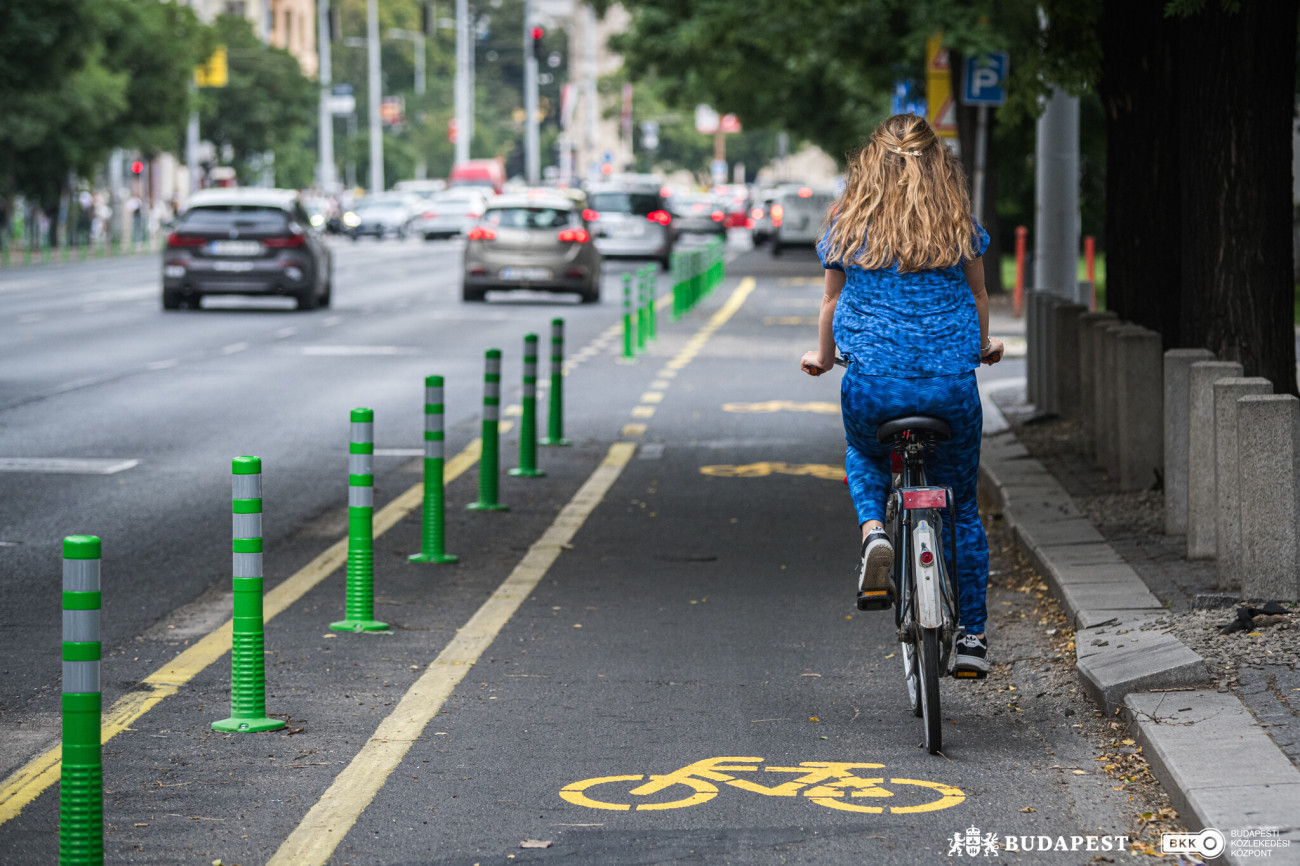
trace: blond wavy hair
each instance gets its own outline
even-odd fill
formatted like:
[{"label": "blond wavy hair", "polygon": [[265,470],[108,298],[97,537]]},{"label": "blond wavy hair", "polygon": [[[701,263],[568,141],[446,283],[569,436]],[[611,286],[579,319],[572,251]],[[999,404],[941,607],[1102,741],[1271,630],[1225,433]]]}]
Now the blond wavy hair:
[{"label": "blond wavy hair", "polygon": [[826,252],[827,262],[854,263],[865,269],[896,268],[903,273],[956,265],[976,256],[969,196],[961,164],[924,119],[913,114],[899,114],[886,119],[872,134],[868,142],[849,158],[845,190],[828,214],[829,235]]}]

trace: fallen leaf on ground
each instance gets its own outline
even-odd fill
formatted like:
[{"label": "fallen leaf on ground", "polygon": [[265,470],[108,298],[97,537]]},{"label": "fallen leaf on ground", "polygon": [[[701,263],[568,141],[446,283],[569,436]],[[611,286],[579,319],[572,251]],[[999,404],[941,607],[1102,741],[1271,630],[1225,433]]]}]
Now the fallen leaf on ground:
[{"label": "fallen leaf on ground", "polygon": [[529,839],[521,842],[520,844],[520,848],[533,848],[542,849],[551,847],[553,843],[551,840],[541,840]]},{"label": "fallen leaf on ground", "polygon": [[1020,810],[1021,812],[1032,813],[1036,811],[1033,807],[1025,807]]}]

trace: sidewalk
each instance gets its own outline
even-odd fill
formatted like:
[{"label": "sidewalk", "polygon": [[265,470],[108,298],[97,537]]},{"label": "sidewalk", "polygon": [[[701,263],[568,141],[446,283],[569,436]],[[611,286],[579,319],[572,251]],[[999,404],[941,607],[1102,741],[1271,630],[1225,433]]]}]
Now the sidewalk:
[{"label": "sidewalk", "polygon": [[[1236,617],[1230,601],[1213,595],[1214,564],[1185,560],[1182,539],[1163,535],[1163,496],[1158,490],[1121,495],[1103,472],[1092,467],[1078,444],[1078,424],[1039,416],[1025,401],[1024,379],[984,380],[986,434],[981,463],[981,497],[1003,515],[1019,546],[1059,600],[1076,632],[1077,667],[1083,685],[1106,713],[1125,714],[1135,726],[1146,757],[1189,828],[1217,828],[1227,839],[1227,862],[1256,862],[1264,846],[1233,837],[1234,832],[1274,828],[1268,862],[1300,863],[1300,682],[1294,612],[1289,623],[1220,636],[1218,630]],[[996,336],[1023,334],[1024,322],[994,311],[990,331]]]}]

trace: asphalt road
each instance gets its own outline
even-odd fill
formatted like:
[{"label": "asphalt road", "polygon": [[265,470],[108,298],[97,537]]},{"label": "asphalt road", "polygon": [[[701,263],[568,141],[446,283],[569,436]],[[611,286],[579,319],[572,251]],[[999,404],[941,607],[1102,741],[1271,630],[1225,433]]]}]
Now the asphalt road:
[{"label": "asphalt road", "polygon": [[[852,608],[856,526],[843,483],[837,376],[811,380],[797,369],[799,355],[813,344],[821,274],[813,255],[792,251],[778,261],[737,241],[725,284],[680,323],[661,316],[660,337],[634,365],[618,362],[616,280],[630,265],[610,264],[600,306],[526,297],[467,307],[458,300],[456,243],[340,245],[334,309],[303,314],[258,303],[164,315],[158,307],[156,258],[0,273],[0,457],[140,460],[110,475],[0,471],[0,771],[6,776],[58,741],[60,538],[78,532],[104,538],[104,706],[143,692],[142,682],[229,619],[229,458],[250,452],[264,458],[267,591],[293,585],[345,531],[347,410],[374,407],[378,449],[419,448],[423,376],[447,376],[449,456],[477,436],[484,348],[505,350],[504,403],[518,402],[522,335],[561,315],[567,326],[566,447],[541,449],[542,479],[501,478],[506,513],[471,513],[477,464],[448,484],[447,545],[459,564],[416,567],[405,560],[421,546],[418,507],[376,539],[376,615],[394,626],[386,635],[337,634],[327,624],[343,615],[344,578],[336,563],[267,624],[268,711],[289,721],[279,734],[217,735],[209,725],[228,714],[229,654],[216,656],[104,746],[108,862],[161,863],[483,864],[564,859],[572,863],[948,863],[954,834],[1110,836],[1129,832],[1135,806],[1096,766],[1098,742],[1061,708],[1066,686],[1045,684],[1053,648],[1035,630],[1025,594],[998,590],[990,596],[997,673],[984,683],[944,682],[945,755],[928,756],[907,704],[890,616]],[[57,784],[0,824],[0,862],[50,863],[57,848]],[[376,507],[391,505],[420,480],[418,458],[376,457]],[[1001,855],[1007,862],[1086,863],[1095,855],[1083,851]],[[515,466],[516,433],[503,438],[503,467]],[[638,788],[675,772],[658,792]]]}]

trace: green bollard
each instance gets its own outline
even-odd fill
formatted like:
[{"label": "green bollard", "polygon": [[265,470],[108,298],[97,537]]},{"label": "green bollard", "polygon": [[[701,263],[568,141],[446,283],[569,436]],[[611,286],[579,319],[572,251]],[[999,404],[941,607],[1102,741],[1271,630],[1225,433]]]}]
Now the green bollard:
[{"label": "green bollard", "polygon": [[426,376],[425,385],[424,474],[423,491],[423,519],[421,552],[408,557],[409,561],[424,563],[455,563],[459,557],[445,553],[445,501],[444,478],[445,449],[444,414],[444,380],[442,376]]},{"label": "green bollard", "polygon": [[63,866],[70,864],[103,864],[103,780],[101,718],[102,714],[100,617],[101,609],[101,541],[96,536],[68,536],[63,540],[62,747],[60,801],[59,863]]},{"label": "green bollard", "polygon": [[567,446],[571,443],[563,437],[563,389],[564,323],[563,319],[557,318],[551,321],[551,361],[548,428],[547,436],[540,441],[543,446]]},{"label": "green bollard", "polygon": [[632,314],[632,274],[626,272],[623,276],[623,349],[622,360],[629,363],[633,361],[635,356],[634,337]]},{"label": "green bollard", "polygon": [[467,510],[508,511],[509,507],[498,502],[499,470],[499,430],[500,408],[501,350],[490,349],[485,352],[485,384],[482,427],[478,500],[468,505]]},{"label": "green bollard", "polygon": [[231,701],[231,717],[211,723],[213,730],[230,733],[275,731],[285,727],[286,721],[266,717],[265,652],[263,607],[263,564],[261,459],[253,456],[241,456],[232,460],[233,586],[233,605]]},{"label": "green bollard", "polygon": [[374,558],[373,531],[373,409],[358,408],[351,411],[351,437],[349,453],[349,520],[345,620],[331,623],[330,628],[341,631],[382,631],[388,629],[388,624],[374,620],[373,562]]},{"label": "green bollard", "polygon": [[656,305],[657,273],[657,266],[647,272],[646,312],[647,328],[647,340],[652,342],[657,340]]},{"label": "green bollard", "polygon": [[675,251],[670,256],[670,276],[672,297],[671,312],[671,319],[674,323],[679,320],[681,313],[680,252]]},{"label": "green bollard", "polygon": [[537,468],[537,451],[536,396],[538,337],[536,334],[526,334],[524,338],[524,362],[522,408],[519,443],[519,466],[509,471],[510,476],[521,477],[541,477],[546,474]]},{"label": "green bollard", "polygon": [[647,345],[648,328],[645,309],[646,303],[647,284],[646,269],[643,267],[636,272],[636,297],[635,308],[636,330],[636,350],[638,354],[642,354],[646,351]]}]

